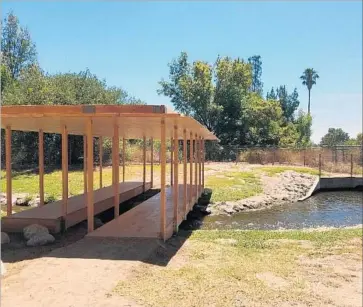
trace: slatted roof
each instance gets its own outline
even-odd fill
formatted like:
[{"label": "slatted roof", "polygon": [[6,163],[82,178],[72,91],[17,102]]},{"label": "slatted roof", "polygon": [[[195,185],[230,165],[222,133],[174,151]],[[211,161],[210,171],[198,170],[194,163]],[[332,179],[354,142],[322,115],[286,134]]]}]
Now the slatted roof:
[{"label": "slatted roof", "polygon": [[193,118],[168,111],[166,107],[161,105],[88,105],[66,106],[30,106],[1,106],[1,128],[5,128],[10,125],[11,130],[26,131],[38,131],[41,129],[46,133],[61,133],[65,124],[69,135],[82,135],[86,134],[86,123],[91,117],[94,136],[112,137],[115,123],[119,126],[119,136],[128,139],[136,139],[144,137],[149,138],[160,139],[161,133],[161,120],[165,119],[166,131],[168,137],[173,136],[173,128],[177,125],[178,135],[179,139],[183,139],[184,130],[186,130],[188,140],[191,133],[196,134],[206,140],[218,140],[216,136],[205,127]]}]

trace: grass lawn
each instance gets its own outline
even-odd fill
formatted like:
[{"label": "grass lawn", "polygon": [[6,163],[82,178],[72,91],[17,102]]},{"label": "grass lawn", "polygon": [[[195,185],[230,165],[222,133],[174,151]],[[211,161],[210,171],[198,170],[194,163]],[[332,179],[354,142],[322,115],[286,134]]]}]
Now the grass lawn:
[{"label": "grass lawn", "polygon": [[262,192],[262,188],[258,176],[257,178],[253,172],[220,172],[216,174],[210,175],[206,178],[205,187],[213,190],[212,197],[211,201],[217,202],[222,201],[235,201],[243,199],[252,196],[256,195]]},{"label": "grass lawn", "polygon": [[254,170],[261,171],[265,173],[269,176],[273,176],[277,174],[281,173],[285,171],[294,171],[300,173],[304,173],[318,176],[320,171],[312,168],[304,167],[284,166],[267,166],[265,167],[258,167],[254,168]]},{"label": "grass lawn", "polygon": [[[178,244],[177,237],[164,248],[160,248],[147,263],[142,263],[130,278],[120,282],[114,290],[114,294],[125,296],[148,306],[213,306],[217,307],[236,306],[343,306],[338,300],[345,296],[345,291],[350,287],[349,298],[361,303],[359,276],[362,258],[362,229],[338,229],[334,230],[306,232],[300,230],[286,231],[195,231],[165,267],[150,264],[167,254],[169,249]],[[341,268],[349,264],[352,271],[345,271]],[[352,292],[352,283],[358,292]]]}]

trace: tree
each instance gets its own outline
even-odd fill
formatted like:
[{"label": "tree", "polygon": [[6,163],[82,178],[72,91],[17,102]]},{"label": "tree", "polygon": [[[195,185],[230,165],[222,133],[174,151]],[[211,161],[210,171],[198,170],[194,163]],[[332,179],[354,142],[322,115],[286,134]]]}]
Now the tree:
[{"label": "tree", "polygon": [[323,145],[330,147],[332,147],[336,145],[340,145],[345,143],[345,142],[349,140],[349,135],[340,128],[329,128],[328,131],[328,133],[322,137],[321,142],[320,144]]},{"label": "tree", "polygon": [[187,53],[182,52],[178,58],[172,61],[169,65],[169,81],[161,80],[158,93],[170,97],[175,109],[180,112],[193,117],[204,125],[210,130],[222,137],[223,142],[228,143],[238,142],[239,133],[241,126],[240,122],[243,102],[249,93],[249,89],[251,85],[251,66],[240,58],[232,59],[228,57],[218,58],[213,66],[203,61],[196,61],[192,64],[188,62],[188,58]]},{"label": "tree", "polygon": [[261,79],[262,73],[262,65],[261,56],[257,55],[248,58],[248,62],[251,66],[252,72],[252,78],[251,91],[257,93],[262,97],[263,93],[263,83]]},{"label": "tree", "polygon": [[316,84],[316,81],[319,77],[318,73],[312,68],[307,68],[303,73],[303,75],[299,78],[303,81],[302,84],[306,86],[307,86],[309,95],[308,102],[308,114],[310,114],[310,99],[312,86]]},{"label": "tree", "polygon": [[277,100],[278,100],[282,109],[284,118],[286,122],[292,122],[294,118],[294,114],[298,107],[300,103],[298,99],[298,95],[296,87],[292,94],[288,94],[287,90],[285,85],[277,88],[276,91]]},{"label": "tree", "polygon": [[4,20],[2,29],[1,46],[2,58],[3,62],[9,70],[10,74],[12,78],[16,78],[20,75],[21,70],[31,65],[36,63],[36,56],[37,56],[35,44],[32,41],[28,30],[20,26],[18,19],[11,11]]},{"label": "tree", "polygon": [[312,130],[312,118],[310,114],[306,114],[301,110],[299,110],[297,117],[295,121],[295,124],[298,135],[298,140],[297,138],[296,146],[300,147],[304,147],[311,146],[312,144],[311,140]]}]

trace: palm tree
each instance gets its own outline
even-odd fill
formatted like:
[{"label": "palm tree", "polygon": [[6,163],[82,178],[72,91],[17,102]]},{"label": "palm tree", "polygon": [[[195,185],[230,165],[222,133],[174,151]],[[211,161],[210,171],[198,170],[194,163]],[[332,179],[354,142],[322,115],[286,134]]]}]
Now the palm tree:
[{"label": "palm tree", "polygon": [[310,114],[310,94],[312,87],[312,86],[316,84],[316,80],[320,77],[319,76],[316,71],[312,68],[307,68],[303,73],[303,75],[299,78],[304,81],[302,83],[302,84],[307,86],[309,92],[308,109],[308,114]]}]

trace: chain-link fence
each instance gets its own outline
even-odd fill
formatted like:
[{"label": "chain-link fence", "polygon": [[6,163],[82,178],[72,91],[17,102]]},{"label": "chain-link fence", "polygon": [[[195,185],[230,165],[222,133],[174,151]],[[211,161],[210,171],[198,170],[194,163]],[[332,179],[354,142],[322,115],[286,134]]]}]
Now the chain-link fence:
[{"label": "chain-link fence", "polygon": [[269,165],[286,165],[310,167],[321,171],[321,173],[326,172],[352,176],[362,176],[363,170],[362,166],[363,164],[362,146],[346,145],[340,145],[332,147],[287,148],[269,147],[249,147],[227,146],[221,146],[217,144],[209,144],[206,154],[206,160],[212,162],[230,162]]}]

